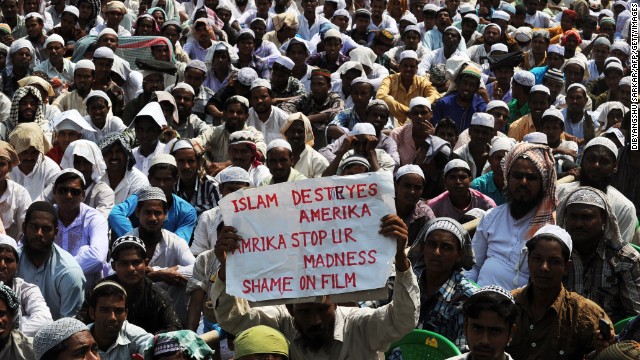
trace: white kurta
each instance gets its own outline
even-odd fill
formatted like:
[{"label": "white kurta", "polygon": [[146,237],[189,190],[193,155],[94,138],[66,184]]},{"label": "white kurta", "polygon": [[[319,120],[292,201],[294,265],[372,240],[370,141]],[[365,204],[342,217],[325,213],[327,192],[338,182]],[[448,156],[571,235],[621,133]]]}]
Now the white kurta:
[{"label": "white kurta", "polygon": [[127,128],[119,117],[113,116],[109,116],[106,122],[104,127],[100,129],[94,125],[89,116],[88,115],[84,118],[91,126],[95,131],[95,132],[88,131],[83,129],[82,132],[82,138],[95,142],[96,144],[106,137],[108,135],[115,132],[121,132],[127,129]]},{"label": "white kurta", "polygon": [[6,234],[14,239],[19,239],[22,232],[22,227],[26,212],[32,201],[28,191],[21,185],[11,180],[7,180],[7,187],[3,194],[0,195],[0,215]]},{"label": "white kurta", "polygon": [[[141,189],[145,187],[149,186],[148,178],[139,170],[134,167],[131,170],[126,172],[124,177],[116,187],[113,191],[114,191],[114,204],[116,205],[124,201],[129,196],[136,193]],[[105,175],[103,178],[103,182],[113,188],[109,182],[108,176]]]},{"label": "white kurta", "polygon": [[61,170],[58,164],[50,158],[41,154],[37,162],[30,174],[24,174],[17,166],[12,169],[9,175],[12,180],[21,185],[27,190],[33,201],[38,198],[46,187],[54,182]]},{"label": "white kurta", "polygon": [[44,326],[53,322],[52,316],[49,308],[38,286],[26,282],[20,278],[14,278],[12,289],[16,294],[19,300],[19,308],[18,315],[20,327],[20,331],[27,337],[34,337],[37,332]]},{"label": "white kurta", "polygon": [[263,134],[266,145],[273,140],[278,139],[284,139],[280,131],[280,130],[285,123],[289,115],[288,113],[272,105],[270,116],[266,122],[261,121],[253,108],[250,108],[248,118],[246,124],[254,127]]},{"label": "white kurta", "polygon": [[197,256],[205,251],[213,249],[217,241],[217,227],[222,221],[222,214],[219,207],[215,207],[202,213],[194,232],[194,239],[190,249],[194,256]]},{"label": "white kurta", "polygon": [[308,178],[314,178],[321,177],[323,173],[329,165],[329,163],[327,159],[309,145],[305,145],[305,150],[301,153],[300,158],[293,168]]},{"label": "white kurta", "polygon": [[132,152],[136,160],[135,166],[138,170],[142,172],[144,176],[148,176],[149,164],[154,155],[160,153],[164,151],[165,144],[158,141],[156,148],[153,152],[146,157],[141,154],[139,147],[134,148]]}]

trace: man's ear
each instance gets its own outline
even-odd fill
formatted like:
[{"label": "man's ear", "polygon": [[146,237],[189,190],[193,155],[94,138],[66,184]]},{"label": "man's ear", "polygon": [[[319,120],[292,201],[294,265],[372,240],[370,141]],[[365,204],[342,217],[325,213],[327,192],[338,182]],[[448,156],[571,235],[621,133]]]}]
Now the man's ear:
[{"label": "man's ear", "polygon": [[115,261],[111,261],[111,267],[114,272],[116,271],[116,261],[114,260]]}]

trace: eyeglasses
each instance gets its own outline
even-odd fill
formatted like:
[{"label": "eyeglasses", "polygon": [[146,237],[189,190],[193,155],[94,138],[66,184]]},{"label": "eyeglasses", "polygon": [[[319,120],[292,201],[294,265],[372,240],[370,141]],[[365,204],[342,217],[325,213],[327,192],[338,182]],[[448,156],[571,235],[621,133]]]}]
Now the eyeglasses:
[{"label": "eyeglasses", "polygon": [[78,196],[82,194],[82,189],[73,188],[67,187],[58,187],[57,189],[57,193],[63,195],[69,194],[69,193],[74,197]]}]

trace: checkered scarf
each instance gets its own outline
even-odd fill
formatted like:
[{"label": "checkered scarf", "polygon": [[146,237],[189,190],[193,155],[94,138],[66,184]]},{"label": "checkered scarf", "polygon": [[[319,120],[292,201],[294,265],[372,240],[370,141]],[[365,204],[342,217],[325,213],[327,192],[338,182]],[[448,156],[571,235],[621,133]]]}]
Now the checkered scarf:
[{"label": "checkered scarf", "polygon": [[18,123],[19,113],[19,103],[22,98],[29,94],[33,95],[37,98],[38,102],[38,106],[36,108],[35,116],[32,122],[37,124],[42,127],[44,125],[48,125],[48,121],[44,116],[42,110],[42,103],[41,94],[39,90],[32,86],[27,86],[23,87],[20,87],[13,95],[11,107],[9,117],[5,124],[7,128],[7,134],[14,130]]},{"label": "checkered scarf", "polygon": [[508,152],[505,158],[503,169],[505,176],[505,187],[507,186],[508,176],[515,162],[522,158],[530,160],[542,176],[542,187],[544,194],[542,199],[536,208],[534,216],[525,235],[525,240],[531,239],[539,228],[547,224],[555,224],[555,211],[558,205],[558,198],[556,190],[556,183],[557,179],[552,152],[548,146],[539,144],[529,143],[518,143],[512,150]]},{"label": "checkered scarf", "polygon": [[183,355],[186,355],[188,359],[201,360],[208,360],[212,359],[214,353],[208,345],[198,336],[193,331],[187,330],[181,330],[155,335],[149,346],[145,352],[145,360],[150,360],[154,358],[153,354],[156,346],[167,342],[167,340],[172,340],[178,343]]}]

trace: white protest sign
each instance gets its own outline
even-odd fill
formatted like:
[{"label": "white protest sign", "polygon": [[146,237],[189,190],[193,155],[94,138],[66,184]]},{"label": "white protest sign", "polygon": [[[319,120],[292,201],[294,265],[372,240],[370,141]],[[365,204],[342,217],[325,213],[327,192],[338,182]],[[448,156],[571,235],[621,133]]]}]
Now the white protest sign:
[{"label": "white protest sign", "polygon": [[229,294],[252,301],[260,301],[347,293],[384,287],[392,265],[396,250],[396,240],[378,234],[382,216],[395,213],[393,178],[391,172],[377,172],[349,176],[311,179],[237,191],[224,197],[220,203],[224,223],[236,228],[243,239],[234,253],[227,256],[226,285]]}]

